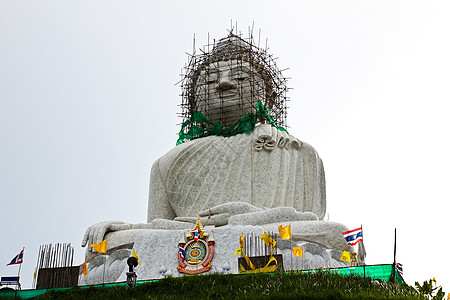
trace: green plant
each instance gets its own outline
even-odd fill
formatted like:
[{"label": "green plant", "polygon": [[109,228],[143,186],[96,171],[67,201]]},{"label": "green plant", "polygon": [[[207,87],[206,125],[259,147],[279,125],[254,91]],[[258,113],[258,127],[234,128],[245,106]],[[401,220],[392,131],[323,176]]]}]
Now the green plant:
[{"label": "green plant", "polygon": [[235,275],[231,274],[223,275],[218,274],[185,276],[181,277],[168,277],[158,281],[139,284],[134,290],[126,290],[125,286],[78,288],[58,291],[51,291],[38,297],[39,300],[51,300],[106,299],[110,300],[121,299],[156,299],[160,300],[171,299],[211,299],[215,300],[240,299],[246,300],[263,299],[344,299],[352,300],[367,299],[423,300],[428,299],[412,287],[405,284],[378,281],[354,275],[344,276],[330,272],[322,271],[307,273],[292,272],[288,273],[278,271],[273,273],[265,273],[244,275]]},{"label": "green plant", "polygon": [[[422,285],[421,285],[417,282],[415,282],[415,285],[418,292],[422,295],[426,297],[428,298],[426,299],[440,300],[444,299],[445,295],[445,294],[442,290],[442,286],[437,286],[436,279],[434,278],[428,281],[424,281]],[[433,286],[434,283],[434,288]]]}]

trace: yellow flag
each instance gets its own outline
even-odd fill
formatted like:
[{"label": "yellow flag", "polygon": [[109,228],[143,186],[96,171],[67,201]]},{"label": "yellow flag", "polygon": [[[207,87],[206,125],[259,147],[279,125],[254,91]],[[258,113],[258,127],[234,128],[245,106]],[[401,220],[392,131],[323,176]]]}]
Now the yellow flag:
[{"label": "yellow flag", "polygon": [[343,251],[343,253],[340,259],[340,260],[344,261],[351,262],[350,256],[350,252],[346,251]]},{"label": "yellow flag", "polygon": [[88,273],[87,264],[86,259],[83,265],[82,273],[85,275],[89,274]]},{"label": "yellow flag", "polygon": [[275,247],[276,244],[276,240],[275,242],[265,231],[264,234],[260,237],[265,243],[268,247]]},{"label": "yellow flag", "polygon": [[134,248],[133,251],[133,255],[132,256],[136,258],[138,261],[140,267],[141,265],[141,263],[139,258]]},{"label": "yellow flag", "polygon": [[243,248],[244,246],[244,240],[243,233],[241,233],[239,242],[240,244],[240,248]]},{"label": "yellow flag", "polygon": [[103,240],[103,241],[96,244],[91,244],[91,248],[92,247],[97,250],[98,253],[106,253],[107,247],[107,239]]},{"label": "yellow flag", "polygon": [[37,275],[37,268],[35,268],[34,275],[34,279],[36,279]]},{"label": "yellow flag", "polygon": [[293,247],[292,252],[293,250],[293,255],[299,257],[303,257],[303,248],[299,247]]},{"label": "yellow flag", "polygon": [[244,241],[243,234],[242,232],[239,239],[239,243],[240,245],[238,249],[237,249],[233,255],[241,255],[245,253],[243,253]]},{"label": "yellow flag", "polygon": [[291,226],[290,224],[284,227],[281,224],[279,227],[279,232],[282,239],[291,239]]}]

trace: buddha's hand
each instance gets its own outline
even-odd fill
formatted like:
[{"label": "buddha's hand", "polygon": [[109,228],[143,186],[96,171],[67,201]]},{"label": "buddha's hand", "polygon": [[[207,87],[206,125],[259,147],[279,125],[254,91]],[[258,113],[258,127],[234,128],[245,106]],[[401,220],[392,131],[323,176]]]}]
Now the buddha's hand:
[{"label": "buddha's hand", "polygon": [[106,221],[100,222],[89,227],[86,231],[84,237],[82,241],[82,247],[88,246],[88,252],[92,252],[97,251],[89,245],[98,243],[104,240],[105,235],[109,232],[114,231],[126,230],[131,229],[132,225],[128,223],[121,221],[115,220],[110,221]]},{"label": "buddha's hand", "polygon": [[271,208],[261,211],[246,213],[241,214],[230,217],[228,224],[233,226],[238,225],[262,225],[280,222],[312,221],[318,221],[318,216],[311,212],[297,212],[294,208],[290,207],[277,207],[275,208]]},{"label": "buddha's hand", "polygon": [[[245,202],[228,202],[230,203],[221,204],[213,207],[209,209],[203,210],[197,214],[201,217],[201,221],[203,225],[211,225],[220,226],[228,224],[228,220],[231,216],[254,212],[262,211],[262,209]],[[194,217],[178,217],[174,220],[179,221],[190,222],[195,223],[198,219]]]}]

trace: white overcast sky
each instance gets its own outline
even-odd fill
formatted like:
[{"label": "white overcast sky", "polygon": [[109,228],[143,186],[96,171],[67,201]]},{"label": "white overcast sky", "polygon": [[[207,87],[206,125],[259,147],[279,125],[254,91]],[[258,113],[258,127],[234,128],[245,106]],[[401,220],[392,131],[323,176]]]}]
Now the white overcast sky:
[{"label": "white overcast sky", "polygon": [[23,286],[30,289],[40,244],[71,242],[75,247],[75,264],[84,262],[84,249],[80,245],[85,229],[98,221],[116,219],[137,223],[146,221],[149,174],[152,163],[175,145],[179,124],[180,86],[174,86],[192,48],[193,35],[196,35],[197,49],[209,40],[225,37],[233,19],[245,37],[253,21],[255,37],[261,28],[261,45],[266,39],[280,69],[289,68],[284,74],[292,79],[287,83],[291,88],[287,122],[291,134],[314,146],[323,160],[326,174],[329,220],[344,223],[351,229],[363,224],[368,264],[392,263],[393,259],[394,228],[397,228],[397,261],[403,263],[406,281],[410,284],[435,277],[446,292],[450,291],[448,223],[450,152],[449,134],[450,6],[447,1],[241,1],[70,1],[44,1],[0,0],[0,275],[16,275],[18,267],[5,265],[25,246],[25,257],[21,273]]}]

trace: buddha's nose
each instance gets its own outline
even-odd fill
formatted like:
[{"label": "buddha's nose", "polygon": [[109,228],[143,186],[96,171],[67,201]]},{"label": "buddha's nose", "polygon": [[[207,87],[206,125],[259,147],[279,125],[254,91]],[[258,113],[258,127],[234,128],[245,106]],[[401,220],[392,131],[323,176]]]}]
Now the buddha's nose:
[{"label": "buddha's nose", "polygon": [[236,83],[227,75],[223,76],[219,80],[217,88],[222,91],[229,90],[229,89],[233,89],[236,87]]}]

